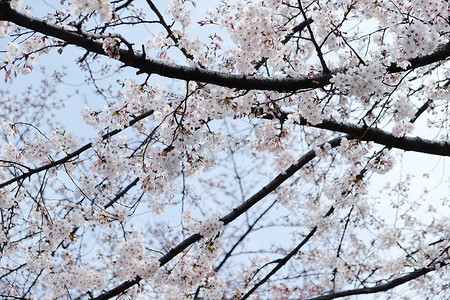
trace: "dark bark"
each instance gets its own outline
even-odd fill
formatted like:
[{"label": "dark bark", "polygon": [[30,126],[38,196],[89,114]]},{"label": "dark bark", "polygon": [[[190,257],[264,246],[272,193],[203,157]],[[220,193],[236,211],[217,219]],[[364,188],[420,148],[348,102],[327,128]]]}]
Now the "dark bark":
[{"label": "dark bark", "polygon": [[425,275],[434,270],[429,268],[421,268],[405,275],[397,278],[388,282],[371,287],[344,291],[332,293],[316,297],[310,298],[307,300],[326,300],[338,298],[355,295],[376,293],[386,291],[400,285]]},{"label": "dark bark", "polygon": [[[295,122],[296,124],[306,126],[329,130],[335,132],[347,133],[352,138],[353,138],[365,141],[371,141],[385,146],[391,148],[395,148],[407,151],[411,151],[443,156],[450,156],[450,142],[440,142],[423,139],[419,137],[397,137],[388,132],[379,129],[366,126],[338,122],[331,119],[324,119],[321,123],[314,125],[309,125],[306,119],[303,118]],[[274,115],[268,114],[263,115],[262,118],[269,119],[279,119],[281,123],[288,119],[288,114],[283,112],[279,116],[275,117]],[[419,109],[419,114],[421,113]]]}]

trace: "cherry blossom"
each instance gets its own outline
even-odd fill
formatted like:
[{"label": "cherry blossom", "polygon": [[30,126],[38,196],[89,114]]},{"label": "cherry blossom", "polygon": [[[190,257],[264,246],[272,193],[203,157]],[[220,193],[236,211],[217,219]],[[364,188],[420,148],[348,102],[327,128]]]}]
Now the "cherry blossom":
[{"label": "cherry blossom", "polygon": [[381,1],[322,0],[154,1],[69,0],[51,4],[44,1],[0,0],[0,72],[4,72],[5,84],[0,87],[1,116],[0,187],[0,297],[7,299],[233,299],[329,299],[373,293],[389,298],[434,299],[447,297],[450,239],[449,198],[445,192],[449,157],[450,8],[447,1],[403,0]]},{"label": "cherry blossom", "polygon": [[111,20],[112,16],[112,10],[110,1],[108,0],[93,1],[89,0],[76,0],[74,1],[69,1],[70,7],[70,12],[72,16],[77,17],[81,13],[90,13],[95,12],[99,14],[101,21],[106,22]]}]

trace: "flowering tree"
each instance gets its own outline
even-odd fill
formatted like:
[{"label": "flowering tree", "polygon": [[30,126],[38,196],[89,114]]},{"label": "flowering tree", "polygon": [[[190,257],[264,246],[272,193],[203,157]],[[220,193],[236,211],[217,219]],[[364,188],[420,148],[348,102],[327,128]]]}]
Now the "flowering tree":
[{"label": "flowering tree", "polygon": [[[42,1],[0,0],[0,37],[5,41],[0,64],[6,83],[0,88],[3,126],[0,183],[1,242],[0,247],[0,298],[5,299],[102,299],[135,297],[173,299],[270,298],[331,299],[354,295],[387,292],[384,296],[401,297],[421,293],[420,299],[446,297],[449,292],[450,219],[448,194],[436,199],[418,179],[426,171],[417,166],[415,174],[401,174],[395,167],[419,162],[406,159],[413,152],[422,160],[450,156],[449,130],[450,42],[450,6],[448,0],[421,1],[417,0],[244,0],[201,3],[185,0],[160,1],[142,0],[94,0]],[[80,114],[90,131],[57,120],[65,112],[59,95],[77,68],[87,76],[84,87],[70,91],[75,101],[87,95],[89,99]],[[42,80],[40,85],[13,91],[12,86],[35,75]],[[62,72],[58,67],[73,60],[71,67]]]}]

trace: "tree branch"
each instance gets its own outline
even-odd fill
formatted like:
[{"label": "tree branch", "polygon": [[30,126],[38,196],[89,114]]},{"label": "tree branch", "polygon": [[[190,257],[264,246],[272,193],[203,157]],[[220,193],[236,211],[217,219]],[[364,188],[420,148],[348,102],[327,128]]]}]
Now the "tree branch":
[{"label": "tree branch", "polygon": [[135,178],[129,185],[122,190],[109,202],[104,206],[104,210],[105,209],[113,205],[121,198],[134,186],[138,183],[139,179],[140,178]]},{"label": "tree branch", "polygon": [[[396,137],[390,133],[377,128],[372,128],[365,126],[351,124],[339,122],[329,119],[324,119],[321,123],[313,125],[309,124],[306,119],[302,118],[295,123],[304,126],[309,126],[317,128],[329,130],[335,132],[345,133],[354,138],[361,140],[374,142],[390,148],[395,148],[407,151],[411,151],[443,156],[450,156],[450,142],[440,142],[419,138],[421,137]],[[282,122],[288,119],[288,113],[282,112],[279,117],[271,114],[266,114],[261,117],[265,119],[272,119],[277,118]]]},{"label": "tree branch", "polygon": [[[12,183],[20,181],[42,171],[47,170],[62,164],[66,163],[73,158],[79,155],[92,147],[92,143],[89,143],[60,159],[34,169],[31,169],[27,172],[26,172],[19,176],[13,178],[7,181],[0,183],[0,189]],[[122,129],[117,129],[107,133],[102,136],[102,140],[109,138],[121,132],[125,129],[132,126],[139,121],[153,114],[154,110],[150,110],[136,117],[129,122],[128,126],[126,126]]]},{"label": "tree branch", "polygon": [[275,200],[254,222],[250,225],[246,231],[234,244],[228,252],[227,252],[222,260],[217,267],[214,268],[216,272],[220,271],[219,270],[225,263],[239,244],[243,241],[248,234],[252,231],[254,227],[261,218],[276,204],[277,200]]},{"label": "tree branch", "polygon": [[[248,298],[257,288],[263,284],[274,274],[286,264],[309,240],[315,233],[316,232],[318,228],[316,224],[311,230],[305,238],[287,255],[283,258],[279,260],[277,265],[260,281],[253,286],[240,300],[244,300]],[[324,216],[324,218],[325,218],[331,215],[334,211],[334,207],[332,206]]]},{"label": "tree branch", "polygon": [[179,47],[179,38],[175,36],[169,25],[165,22],[164,18],[154,3],[150,0],[146,0],[152,11],[155,13],[159,20],[159,23],[163,26],[169,36],[175,44],[180,50],[186,58],[190,60],[194,60],[194,56],[193,55],[189,53],[187,49],[183,47]]},{"label": "tree branch", "polygon": [[[297,162],[298,163],[292,165],[282,173],[280,174],[268,184],[239,206],[231,212],[225,216],[219,219],[226,225],[234,220],[273,191],[285,181],[292,176],[301,168],[312,160],[316,156],[314,150],[310,150],[310,151],[303,155]],[[332,148],[339,146],[343,137],[339,137],[328,141]],[[318,147],[323,148],[324,144],[323,144]],[[344,136],[348,138],[350,136]]]},{"label": "tree branch", "polygon": [[300,23],[294,27],[293,28],[291,33],[287,35],[283,41],[282,40],[282,44],[286,44],[296,33],[303,31],[304,27],[305,29],[308,23],[309,24],[313,23],[313,19],[312,18],[308,18]]},{"label": "tree branch", "polygon": [[317,55],[321,63],[322,67],[324,73],[330,73],[330,71],[324,59],[323,54],[321,48],[317,43],[310,25],[308,21],[308,18],[302,6],[302,1],[300,0],[298,2],[299,8],[303,16],[306,21],[306,27],[310,36],[310,40],[313,44],[317,53]]},{"label": "tree branch", "polygon": [[[338,68],[330,71],[330,73],[317,73],[310,76],[301,76],[294,78],[263,78],[255,76],[235,75],[209,70],[172,64],[148,58],[136,52],[128,50],[121,49],[119,61],[126,65],[138,69],[140,73],[155,74],[169,78],[202,82],[235,89],[254,90],[267,90],[283,92],[294,91],[322,87],[328,85],[332,76],[340,72],[344,72],[347,68]],[[9,2],[2,1],[0,4],[0,20],[13,22],[15,24],[62,40],[66,43],[78,46],[88,51],[103,55],[106,55],[103,49],[102,43],[97,41],[98,36],[94,36],[85,32],[71,31],[62,27],[53,25],[34,17],[28,16],[12,9]],[[405,70],[395,64],[390,65],[387,70],[390,73],[400,72],[413,69],[443,60],[450,56],[450,43],[440,45],[432,54],[409,59],[410,64]]]},{"label": "tree branch", "polygon": [[426,267],[428,268],[422,268],[414,271],[390,281],[386,282],[387,283],[377,285],[373,287],[357,289],[350,290],[333,293],[316,297],[310,298],[307,300],[326,300],[355,295],[376,293],[386,291],[393,288],[410,281],[422,276],[434,270],[434,269]]}]

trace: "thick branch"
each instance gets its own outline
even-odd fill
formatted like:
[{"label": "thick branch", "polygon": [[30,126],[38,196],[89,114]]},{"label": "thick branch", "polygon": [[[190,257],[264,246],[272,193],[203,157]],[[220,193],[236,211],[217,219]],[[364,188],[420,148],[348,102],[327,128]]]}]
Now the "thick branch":
[{"label": "thick branch", "polygon": [[285,37],[285,38],[282,42],[282,44],[286,44],[293,37],[295,33],[303,31],[304,28],[309,24],[313,23],[313,19],[312,18],[308,18],[300,23],[294,27],[291,33]]},{"label": "thick branch", "polygon": [[393,280],[386,282],[387,283],[377,285],[373,287],[357,289],[350,290],[333,293],[316,297],[310,298],[307,300],[327,300],[332,299],[354,295],[367,294],[376,293],[386,291],[393,288],[422,276],[432,271],[432,268],[421,268],[405,275],[397,278]]},{"label": "thick branch", "polygon": [[[148,58],[133,51],[127,50],[120,50],[120,61],[126,65],[138,69],[140,73],[155,74],[169,78],[209,83],[225,87],[248,90],[267,90],[285,92],[322,87],[328,85],[333,75],[340,72],[345,71],[345,68],[337,68],[326,74],[318,73],[307,77],[303,76],[295,78],[264,78],[253,76],[235,75],[192,67],[171,64]],[[12,9],[7,1],[0,1],[0,20],[10,21],[18,25],[40,33],[60,39],[66,43],[78,46],[88,51],[103,55],[106,55],[102,47],[102,43],[94,40],[97,38],[85,32],[71,31],[62,27],[49,24],[37,18],[25,15]],[[417,68],[423,66],[443,60],[450,56],[450,41],[449,43],[441,45],[431,54],[409,59],[410,65],[405,70],[394,64],[388,68],[388,72],[394,73]]]},{"label": "thick branch", "polygon": [[316,127],[346,133],[361,140],[370,141],[392,148],[403,149],[401,150],[419,152],[443,156],[450,156],[450,142],[438,142],[417,137],[394,137],[392,134],[377,128],[365,128],[364,126],[360,126],[332,121],[327,120],[315,126]]},{"label": "thick branch", "polygon": [[[443,156],[450,156],[450,142],[440,142],[419,138],[421,137],[396,137],[390,133],[377,128],[371,128],[363,126],[339,122],[329,119],[324,119],[321,123],[313,125],[308,124],[307,120],[302,118],[296,124],[329,130],[335,132],[345,133],[354,138],[366,141],[371,141],[385,146],[391,148],[401,149],[407,151],[411,151]],[[280,116],[276,117],[270,114],[266,114],[261,118],[270,119],[278,118],[282,121],[287,120],[288,114],[283,112]]]}]

